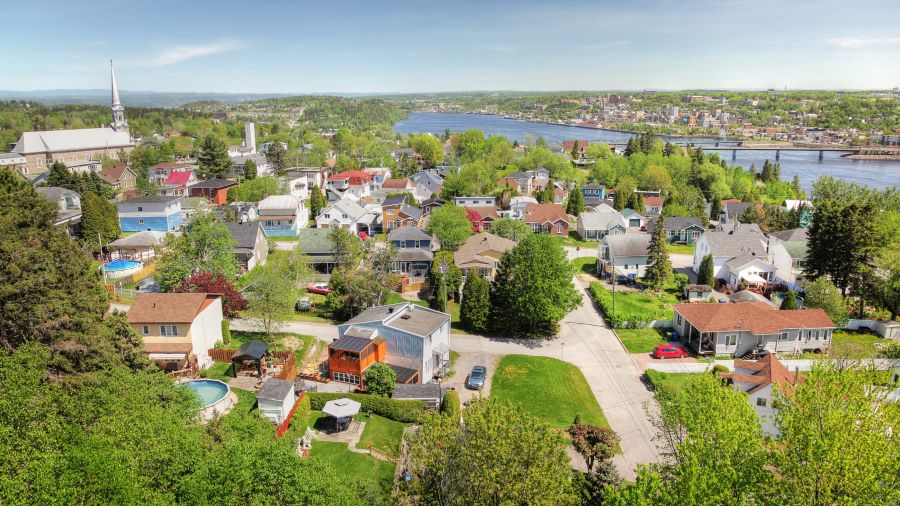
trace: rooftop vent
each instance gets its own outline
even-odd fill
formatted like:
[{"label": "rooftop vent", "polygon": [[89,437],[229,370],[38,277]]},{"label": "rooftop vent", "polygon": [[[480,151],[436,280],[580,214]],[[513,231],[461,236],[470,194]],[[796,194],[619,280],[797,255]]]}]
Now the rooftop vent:
[{"label": "rooftop vent", "polygon": [[400,318],[406,320],[410,319],[411,317],[411,315],[409,314],[405,314],[400,317]]},{"label": "rooftop vent", "polygon": [[389,307],[388,309],[388,313],[392,313],[394,312],[394,308],[393,307]]}]

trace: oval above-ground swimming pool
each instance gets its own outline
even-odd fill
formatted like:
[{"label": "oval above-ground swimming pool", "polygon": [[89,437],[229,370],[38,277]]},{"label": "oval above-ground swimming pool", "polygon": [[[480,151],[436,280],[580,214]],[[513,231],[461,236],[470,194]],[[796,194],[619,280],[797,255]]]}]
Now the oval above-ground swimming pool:
[{"label": "oval above-ground swimming pool", "polygon": [[212,418],[217,414],[225,414],[233,407],[233,400],[229,386],[225,383],[219,380],[211,379],[196,379],[187,381],[184,384],[198,394],[202,401],[202,407],[200,411],[202,420],[208,420]]},{"label": "oval above-ground swimming pool", "polygon": [[101,267],[107,278],[118,278],[130,275],[140,271],[143,266],[142,262],[134,260],[121,259],[117,259],[109,262]]}]

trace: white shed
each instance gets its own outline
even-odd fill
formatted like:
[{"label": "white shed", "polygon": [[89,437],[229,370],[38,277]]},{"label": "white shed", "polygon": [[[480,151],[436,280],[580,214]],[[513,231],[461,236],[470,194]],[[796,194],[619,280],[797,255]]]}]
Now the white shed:
[{"label": "white shed", "polygon": [[294,386],[293,382],[271,378],[264,382],[261,388],[257,393],[258,407],[262,415],[277,425],[282,424],[287,418],[295,402]]}]

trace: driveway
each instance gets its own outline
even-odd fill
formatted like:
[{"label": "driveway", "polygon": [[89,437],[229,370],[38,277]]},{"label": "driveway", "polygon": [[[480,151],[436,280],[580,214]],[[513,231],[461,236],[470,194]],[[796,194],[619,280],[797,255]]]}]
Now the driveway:
[{"label": "driveway", "polygon": [[673,269],[677,273],[682,273],[688,275],[690,283],[696,283],[697,275],[693,270],[693,255],[685,254],[670,254],[669,256]]},{"label": "driveway", "polygon": [[[455,388],[460,398],[461,403],[465,403],[478,395],[476,391],[467,389],[465,386],[469,373],[474,366],[478,365],[485,366],[487,370],[485,385],[480,394],[487,397],[490,393],[492,377],[497,367],[498,362],[502,355],[497,355],[480,351],[470,352],[461,352],[454,366],[455,375],[441,383],[443,387]],[[461,336],[453,334],[451,342],[455,344],[455,340]]]}]

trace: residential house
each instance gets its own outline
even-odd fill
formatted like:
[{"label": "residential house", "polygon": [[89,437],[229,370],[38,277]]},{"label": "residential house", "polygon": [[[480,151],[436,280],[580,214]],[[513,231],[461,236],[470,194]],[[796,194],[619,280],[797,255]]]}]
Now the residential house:
[{"label": "residential house", "polygon": [[106,246],[112,250],[110,255],[113,260],[118,258],[145,261],[155,258],[157,249],[162,243],[168,232],[152,231],[146,230],[119,238]]},{"label": "residential house", "polygon": [[[450,315],[410,303],[402,303],[369,308],[347,322],[338,326],[339,339],[332,344],[342,343],[338,348],[360,349],[361,343],[354,347],[346,346],[341,341],[346,337],[372,341],[383,340],[385,344],[384,355],[380,360],[395,370],[398,383],[431,383],[445,374],[449,368],[450,354]],[[357,367],[354,371],[337,376],[332,373],[332,379],[358,385],[364,378],[363,364],[365,359],[348,350],[349,355],[343,355],[347,360],[340,366]],[[373,348],[363,347],[371,354]],[[375,358],[380,358],[375,350]],[[329,358],[329,368],[333,361]]]},{"label": "residential house", "polygon": [[477,233],[482,231],[486,231],[490,230],[491,224],[499,218],[497,208],[492,206],[481,206],[477,207],[466,207],[467,216],[472,222],[473,228],[473,232]]},{"label": "residential house", "polygon": [[399,179],[387,179],[382,185],[381,189],[389,193],[408,193],[415,194],[417,186],[414,182],[407,178],[403,178]]},{"label": "residential house", "polygon": [[564,140],[562,146],[562,154],[571,155],[574,151],[577,156],[572,157],[576,159],[584,157],[587,149],[591,142],[587,140]]},{"label": "residential house", "polygon": [[135,194],[137,181],[135,173],[124,164],[122,163],[116,165],[107,167],[100,170],[98,174],[103,181],[111,185],[116,192],[127,197]]},{"label": "residential house", "polygon": [[641,229],[645,230],[647,225],[647,218],[635,211],[629,208],[626,208],[621,211],[622,216],[626,221],[628,228],[632,228]]},{"label": "residential house", "polygon": [[253,202],[233,202],[228,204],[216,207],[214,211],[218,217],[224,221],[233,221],[239,223],[245,223],[249,221],[254,221],[258,219],[258,214],[257,203]]},{"label": "residential house", "polygon": [[798,371],[790,372],[778,359],[774,353],[770,353],[755,361],[741,360],[734,360],[734,372],[722,373],[720,377],[731,381],[735,390],[746,393],[750,404],[761,418],[763,428],[768,434],[774,437],[778,437],[780,432],[775,425],[775,418],[777,414],[777,408],[775,404],[776,391],[781,395],[791,395],[796,384],[805,381],[804,376],[800,375]]},{"label": "residential house", "polygon": [[804,264],[808,249],[808,237],[806,228],[797,228],[768,234],[768,251],[771,264],[776,268],[775,279],[793,289],[798,289],[803,280],[804,270]]},{"label": "residential house", "polygon": [[411,178],[417,185],[417,194],[422,195],[429,192],[429,196],[425,199],[440,193],[443,185],[444,179],[443,175],[437,169],[427,169],[414,174]]},{"label": "residential house", "polygon": [[780,310],[761,302],[740,302],[724,304],[695,304],[685,303],[673,305],[674,313],[674,328],[688,345],[702,355],[727,355],[740,357],[754,351],[767,351],[771,353],[801,353],[805,351],[824,350],[829,348],[835,326],[823,309]]},{"label": "residential house", "polygon": [[316,227],[322,229],[341,228],[345,228],[355,233],[360,231],[358,222],[368,213],[354,201],[347,199],[343,199],[333,203],[322,211],[316,218]]},{"label": "residential house", "polygon": [[439,207],[445,204],[446,202],[445,200],[438,198],[430,198],[425,200],[421,204],[421,209],[424,216],[429,216],[435,208]]},{"label": "residential house", "polygon": [[516,219],[521,219],[524,215],[527,208],[531,205],[538,204],[537,200],[531,196],[523,195],[525,196],[519,196],[511,197],[510,202],[510,217]]},{"label": "residential house", "polygon": [[189,170],[187,171],[172,172],[166,179],[159,191],[160,195],[173,196],[188,196],[188,187],[195,185],[199,182],[193,172]]},{"label": "residential house", "polygon": [[202,197],[182,197],[181,204],[183,222],[186,223],[190,222],[194,215],[211,211],[213,207],[208,200]]},{"label": "residential house", "polygon": [[253,222],[239,223],[226,222],[225,224],[231,237],[235,242],[233,250],[241,270],[246,271],[251,270],[258,265],[265,265],[268,253],[268,238],[263,228],[257,220]]},{"label": "residential house", "polygon": [[533,232],[547,233],[560,236],[568,236],[568,231],[569,225],[567,215],[564,208],[558,204],[533,204],[527,207],[522,219],[527,224],[531,227]]},{"label": "residential house", "polygon": [[372,181],[372,190],[381,190],[386,181],[390,180],[391,176],[391,172],[390,168],[384,167],[370,167],[362,169],[364,173],[371,175]]},{"label": "residential house", "polygon": [[231,157],[233,168],[232,176],[246,177],[246,168],[247,162],[252,160],[256,166],[257,177],[270,176],[274,174],[274,168],[268,161],[265,155],[257,153],[251,154],[241,154]]},{"label": "residential house", "polygon": [[580,237],[584,240],[599,240],[610,234],[625,234],[627,229],[625,220],[621,213],[615,212],[583,212],[578,215],[576,223],[577,231]]},{"label": "residential house", "polygon": [[184,219],[181,203],[182,197],[174,196],[156,195],[158,196],[141,196],[117,203],[117,207],[120,229],[124,232],[135,232],[149,230],[163,232],[177,230],[182,226]]},{"label": "residential house", "polygon": [[395,272],[406,274],[411,278],[423,278],[427,276],[432,264],[434,257],[433,251],[439,250],[435,239],[424,231],[418,228],[394,228],[388,235],[387,240],[396,250],[393,266]]},{"label": "residential house", "polygon": [[420,226],[422,218],[422,209],[417,208],[406,203],[406,197],[403,195],[393,195],[385,198],[381,206],[382,222],[382,227],[384,231],[388,232],[397,228],[414,228]]},{"label": "residential house", "polygon": [[645,209],[647,213],[654,214],[658,215],[662,213],[663,205],[663,201],[662,197],[658,196],[651,196],[643,198],[643,200]]},{"label": "residential house", "polygon": [[684,288],[684,296],[688,302],[707,302],[712,293],[712,288],[707,285],[690,284]]},{"label": "residential house", "polygon": [[189,161],[185,161],[181,162],[164,162],[158,163],[148,168],[148,177],[150,182],[158,186],[164,185],[169,176],[174,172],[192,171],[198,168],[197,162]]},{"label": "residential house", "polygon": [[207,179],[207,180],[199,182],[189,187],[189,192],[192,197],[204,197],[210,202],[215,205],[223,205],[228,203],[228,188],[236,185],[237,183],[233,181],[225,179]]},{"label": "residential house", "polygon": [[313,229],[303,229],[298,231],[297,238],[298,239],[297,248],[304,252],[304,256],[309,262],[313,268],[320,272],[329,273],[337,266],[334,244],[329,237],[330,230],[326,229],[315,228]]},{"label": "residential house", "polygon": [[[739,227],[730,231],[706,231],[695,241],[693,271],[698,272],[704,256],[711,255],[714,263],[714,275],[716,279],[720,279],[733,286],[740,284],[740,278],[744,275],[747,282],[757,283],[774,281],[775,268],[768,261],[765,238],[752,228]],[[732,283],[735,278],[738,282]]]},{"label": "residential house", "polygon": [[143,340],[144,348],[151,360],[164,370],[171,371],[190,368],[202,370],[211,366],[213,361],[207,352],[222,340],[223,309],[221,295],[204,293],[143,293],[138,295],[127,314],[129,324]]},{"label": "residential house", "polygon": [[470,275],[479,275],[489,280],[494,278],[502,255],[516,246],[517,242],[485,232],[481,232],[471,236],[460,246],[454,254],[454,262],[461,270],[465,279]]},{"label": "residential house", "polygon": [[286,177],[292,180],[304,178],[306,179],[306,185],[307,189],[318,188],[325,188],[327,181],[329,172],[327,168],[323,167],[292,167],[285,170]]},{"label": "residential house", "polygon": [[606,190],[605,186],[601,184],[596,184],[589,183],[582,185],[581,189],[584,199],[594,198],[602,200],[605,200],[606,196]]},{"label": "residential house", "polygon": [[265,198],[258,203],[259,219],[268,237],[296,236],[297,231],[306,227],[309,220],[309,212],[301,201],[290,195],[276,195]]},{"label": "residential house", "polygon": [[372,186],[372,176],[362,171],[348,170],[331,175],[328,180],[328,188],[330,192],[329,196],[345,196],[349,194],[359,198],[369,195],[373,189]]},{"label": "residential house", "polygon": [[751,202],[742,202],[730,200],[722,201],[722,210],[719,219],[721,225],[730,224],[738,221],[738,218],[744,214],[750,207],[756,205]]},{"label": "residential house", "polygon": [[[693,244],[706,230],[699,218],[693,217],[673,217],[665,217],[665,235],[669,243],[689,244]],[[658,222],[658,217],[648,221],[647,228],[648,233],[652,234]]]},{"label": "residential house", "polygon": [[490,196],[460,196],[453,199],[454,204],[460,207],[480,207],[489,206],[496,207],[496,197]]},{"label": "residential house", "polygon": [[616,278],[625,278],[632,279],[644,277],[649,261],[648,253],[650,242],[650,236],[646,234],[616,234],[604,236],[598,247],[598,272],[602,272],[607,279],[615,273]]},{"label": "residential house", "polygon": [[497,180],[497,186],[505,186],[523,195],[531,195],[533,190],[532,176],[524,172],[514,172]]},{"label": "residential house", "polygon": [[607,201],[595,198],[591,198],[591,202],[589,204],[588,199],[585,199],[585,210],[589,212],[618,212]]},{"label": "residential house", "polygon": [[554,201],[555,204],[563,204],[566,200],[568,196],[568,192],[565,187],[565,183],[559,183],[559,181],[553,189]]},{"label": "residential house", "polygon": [[54,221],[54,225],[64,229],[69,237],[76,237],[80,234],[82,215],[80,197],[76,192],[62,187],[39,187],[34,189],[47,200],[56,206],[56,215]]}]

